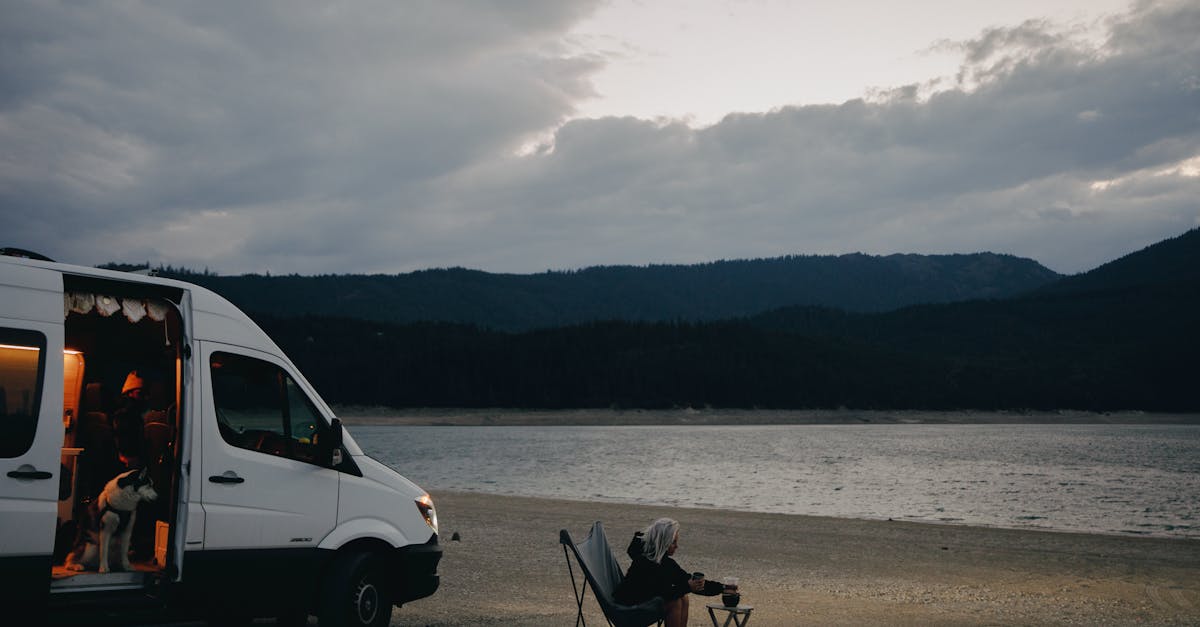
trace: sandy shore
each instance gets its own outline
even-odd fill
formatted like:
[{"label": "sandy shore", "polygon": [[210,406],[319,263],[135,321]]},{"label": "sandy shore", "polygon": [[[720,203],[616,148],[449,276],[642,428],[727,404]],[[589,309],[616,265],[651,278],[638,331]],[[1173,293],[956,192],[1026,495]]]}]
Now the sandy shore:
[{"label": "sandy shore", "polygon": [[[1090,535],[612,504],[446,492],[435,493],[445,548],[441,589],[433,596],[394,611],[392,626],[511,625],[573,625],[576,608],[558,533],[562,527],[581,539],[595,520],[602,520],[624,566],[623,550],[630,534],[658,516],[672,516],[683,524],[677,560],[686,568],[716,576],[739,575],[745,603],[755,605],[750,625],[1065,625],[1200,625],[1200,541]],[[714,599],[692,596],[691,625],[710,625],[703,603]],[[588,624],[606,624],[590,591],[584,607]],[[456,531],[462,541],[449,541]]]}]

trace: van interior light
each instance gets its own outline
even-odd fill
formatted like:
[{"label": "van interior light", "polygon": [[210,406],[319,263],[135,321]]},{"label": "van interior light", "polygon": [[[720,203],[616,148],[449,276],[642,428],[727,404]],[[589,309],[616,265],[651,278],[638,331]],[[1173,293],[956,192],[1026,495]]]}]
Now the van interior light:
[{"label": "van interior light", "polygon": [[37,347],[17,345],[4,344],[0,344],[0,349],[24,350],[29,351],[38,351],[41,349]]},{"label": "van interior light", "polygon": [[82,351],[77,350],[73,349],[64,349],[64,351],[63,351],[65,355],[81,355]]}]

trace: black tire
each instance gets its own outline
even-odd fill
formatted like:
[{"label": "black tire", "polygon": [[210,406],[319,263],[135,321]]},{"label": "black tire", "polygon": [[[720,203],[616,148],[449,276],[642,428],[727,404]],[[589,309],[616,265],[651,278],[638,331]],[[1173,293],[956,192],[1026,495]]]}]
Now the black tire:
[{"label": "black tire", "polygon": [[319,616],[320,627],[386,627],[390,621],[393,593],[386,584],[381,561],[373,553],[357,552],[338,556],[323,587]]}]

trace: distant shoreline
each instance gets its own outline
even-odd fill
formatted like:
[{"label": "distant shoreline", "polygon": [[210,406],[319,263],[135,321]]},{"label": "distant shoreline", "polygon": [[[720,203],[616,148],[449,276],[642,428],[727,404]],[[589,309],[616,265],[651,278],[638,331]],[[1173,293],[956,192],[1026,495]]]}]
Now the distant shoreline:
[{"label": "distant shoreline", "polygon": [[452,408],[422,408],[402,409],[381,407],[342,406],[335,408],[337,415],[348,425],[447,426],[644,426],[757,425],[971,424],[1117,424],[1140,425],[1200,425],[1200,414],[1127,411],[1114,412],[1058,411],[1012,411],[836,410],[673,409],[663,410],[627,409],[581,409],[543,410]]}]

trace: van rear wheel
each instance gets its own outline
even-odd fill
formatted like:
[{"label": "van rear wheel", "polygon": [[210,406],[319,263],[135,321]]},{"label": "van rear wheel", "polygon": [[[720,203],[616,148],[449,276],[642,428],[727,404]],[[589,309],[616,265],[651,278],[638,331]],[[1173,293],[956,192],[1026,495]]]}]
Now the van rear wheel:
[{"label": "van rear wheel", "polygon": [[383,577],[382,562],[373,553],[357,552],[339,556],[332,568],[324,587],[319,617],[320,627],[386,627],[390,620],[392,605],[392,594]]}]

